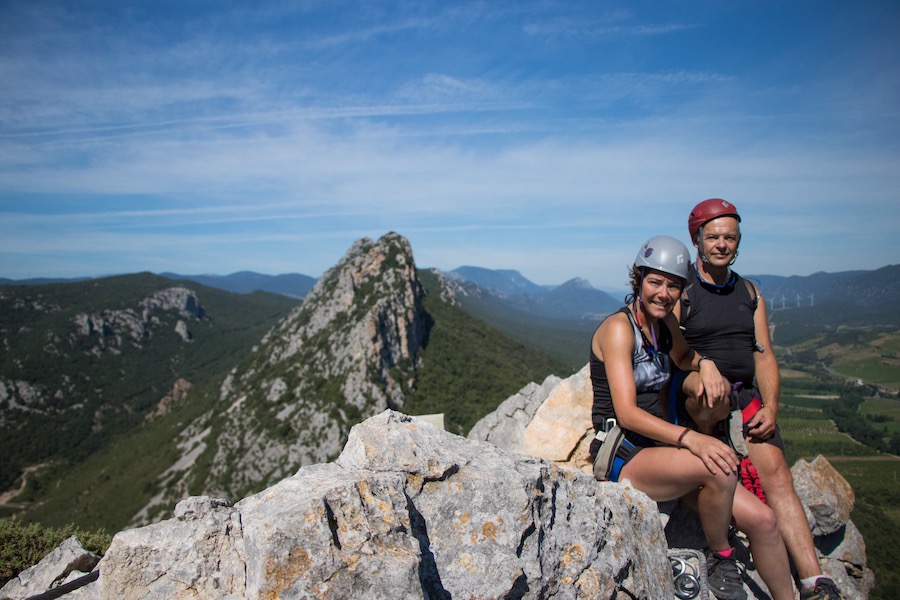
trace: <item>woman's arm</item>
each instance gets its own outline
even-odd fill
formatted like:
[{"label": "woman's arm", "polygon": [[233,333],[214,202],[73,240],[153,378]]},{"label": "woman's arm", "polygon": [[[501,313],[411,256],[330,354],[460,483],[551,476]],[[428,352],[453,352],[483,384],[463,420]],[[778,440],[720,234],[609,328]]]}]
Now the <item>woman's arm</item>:
[{"label": "woman's arm", "polygon": [[595,333],[592,341],[595,354],[603,360],[610,388],[614,409],[618,423],[622,427],[654,440],[671,445],[678,445],[685,428],[671,424],[638,407],[632,358],[635,342],[633,329],[625,314],[619,314],[607,319]]},{"label": "woman's arm", "polygon": [[739,462],[733,450],[721,441],[685,427],[672,424],[651,414],[637,406],[637,396],[632,359],[635,343],[633,330],[627,316],[623,314],[608,318],[595,333],[592,342],[595,355],[603,360],[617,420],[620,426],[651,439],[674,446],[686,448],[703,461],[711,473],[716,474],[720,471],[736,473]]}]

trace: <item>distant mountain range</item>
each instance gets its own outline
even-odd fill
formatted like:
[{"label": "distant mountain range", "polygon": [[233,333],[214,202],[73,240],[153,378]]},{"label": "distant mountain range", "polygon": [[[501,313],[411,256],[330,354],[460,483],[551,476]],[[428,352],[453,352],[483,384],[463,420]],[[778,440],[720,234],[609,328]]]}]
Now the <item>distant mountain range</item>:
[{"label": "distant mountain range", "polygon": [[[490,295],[495,304],[530,315],[552,319],[594,321],[614,311],[624,303],[624,294],[618,291],[615,295],[593,288],[587,280],[575,278],[556,286],[543,286],[530,281],[515,270],[495,270],[474,266],[462,266],[442,274],[451,282],[475,284],[483,294],[466,293],[470,300],[475,296]],[[821,306],[837,303],[842,306],[891,311],[889,303],[900,304],[900,265],[890,265],[874,270],[860,270],[831,273],[821,272],[806,276],[744,275],[759,286],[766,300],[769,312]],[[169,279],[194,282],[215,288],[241,294],[262,291],[303,299],[311,290],[318,279],[299,273],[268,275],[250,271],[241,271],[226,275],[205,274],[187,275],[168,272],[158,274]],[[83,281],[91,278],[56,279],[48,278],[17,280],[0,278],[0,285],[37,285]]]},{"label": "distant mountain range", "polygon": [[284,295],[296,298],[303,298],[311,291],[317,280],[316,278],[304,274],[294,273],[275,275],[267,275],[249,271],[239,271],[226,276],[216,275],[182,275],[166,272],[159,275],[171,279],[193,281],[204,285],[238,293],[250,293],[256,291],[265,291]]}]

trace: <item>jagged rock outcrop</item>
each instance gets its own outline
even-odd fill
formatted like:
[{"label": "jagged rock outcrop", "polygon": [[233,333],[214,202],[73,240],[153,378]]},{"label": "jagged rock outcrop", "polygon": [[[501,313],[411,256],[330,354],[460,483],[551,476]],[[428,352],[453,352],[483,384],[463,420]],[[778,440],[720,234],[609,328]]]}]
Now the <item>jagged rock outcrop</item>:
[{"label": "jagged rock outcrop", "polygon": [[184,320],[200,320],[206,317],[195,292],[181,285],[156,292],[140,301],[137,309],[108,309],[93,313],[78,313],[73,319],[77,331],[73,335],[91,338],[96,341],[90,352],[98,355],[104,350],[119,351],[126,340],[136,347],[140,347],[141,343],[152,335],[154,329],[160,325],[159,312],[174,312],[181,318],[176,325],[175,332],[185,341],[190,341],[191,335]]},{"label": "jagged rock outcrop", "polygon": [[[140,350],[164,323],[164,313],[175,313],[179,318],[173,329],[185,343],[193,340],[188,323],[205,319],[206,315],[195,292],[182,286],[175,286],[153,293],[140,300],[134,308],[101,309],[90,312],[79,312],[70,317],[71,326],[67,333],[48,331],[42,351],[45,355],[63,358],[74,351],[92,356],[121,355],[125,344]],[[79,391],[76,381],[84,374],[63,372],[59,376],[36,381],[0,379],[0,408],[47,414],[55,414],[68,408],[78,409],[83,402],[75,402],[75,406],[67,406],[70,399],[78,398],[84,393]],[[39,313],[53,313],[61,311],[60,306],[38,299],[17,300],[13,306]],[[0,426],[6,425],[9,420],[8,415],[0,410]],[[4,346],[8,344],[6,332],[0,331]],[[21,356],[15,362],[21,363]]]},{"label": "jagged rock outcrop", "polygon": [[[531,384],[505,401],[493,412],[477,422],[468,435],[470,439],[487,441],[509,450],[544,458],[560,465],[588,473],[592,471],[588,451],[593,432],[591,421],[592,391],[588,365],[564,381],[552,375],[541,385]],[[866,565],[865,546],[863,539],[850,519],[854,498],[852,486],[820,455],[813,462],[799,461],[791,469],[798,495],[804,507],[824,572],[837,582],[849,599],[865,599],[874,584],[874,575]],[[668,542],[674,548],[702,548],[705,543],[695,514],[676,504],[663,506]],[[747,586],[749,598],[766,598],[756,593],[765,586],[754,572],[752,576],[756,587]]]},{"label": "jagged rock outcrop", "polygon": [[209,473],[201,488],[215,495],[238,496],[261,488],[295,471],[299,466],[329,461],[338,455],[352,425],[387,408],[401,408],[405,396],[415,385],[418,352],[423,345],[427,329],[422,301],[423,293],[417,277],[411,249],[406,239],[391,232],[378,240],[362,239],[356,242],[337,265],[325,273],[299,306],[255,346],[249,358],[231,372],[220,388],[221,410],[190,426],[197,431],[219,431],[215,440],[202,440],[214,449]]},{"label": "jagged rock outcrop", "polygon": [[[222,499],[195,496],[177,504],[174,519],[118,533],[97,568],[99,579],[79,591],[81,597],[101,600],[208,598],[489,598],[672,598],[674,593],[669,551],[703,547],[697,516],[679,507],[660,507],[626,481],[600,484],[582,469],[450,434],[420,419],[387,410],[354,427],[336,462],[304,466],[294,475],[233,505]],[[874,582],[865,564],[865,544],[848,515],[847,484],[823,457],[808,463],[799,461],[792,470],[815,532],[824,572],[838,582],[848,600],[865,600]],[[566,380],[548,379],[543,386],[532,385],[500,408],[509,416],[489,418],[493,440],[511,439],[536,421],[565,414],[564,398],[578,402],[579,376]],[[763,583],[749,571],[748,598],[766,598]],[[525,427],[514,416],[527,410],[533,416]],[[541,410],[551,398],[557,406]]]},{"label": "jagged rock outcrop", "polygon": [[[66,540],[37,564],[27,569],[6,583],[0,590],[0,599],[23,599],[43,593],[51,589],[56,589],[65,584],[92,571],[100,561],[100,557],[84,548],[74,536]],[[66,595],[66,600],[75,600],[76,595]]]},{"label": "jagged rock outcrop", "polygon": [[506,452],[493,445],[456,436],[417,419],[388,410],[354,427],[336,462],[302,467],[296,474],[233,505],[203,496],[179,502],[174,519],[117,534],[98,567],[101,576],[85,592],[102,599],[257,598],[526,598],[672,598],[673,590],[663,530],[654,505],[645,495],[625,485],[599,486],[590,476],[535,458]]}]

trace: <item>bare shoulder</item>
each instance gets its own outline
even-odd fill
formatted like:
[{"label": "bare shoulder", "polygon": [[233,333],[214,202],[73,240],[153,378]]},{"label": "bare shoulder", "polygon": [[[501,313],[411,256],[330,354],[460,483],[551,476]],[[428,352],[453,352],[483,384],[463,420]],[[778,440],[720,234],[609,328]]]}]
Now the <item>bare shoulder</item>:
[{"label": "bare shoulder", "polygon": [[599,325],[594,334],[592,339],[592,343],[595,353],[598,357],[602,357],[605,348],[620,348],[630,340],[633,344],[634,337],[632,331],[632,327],[627,315],[622,312],[618,312],[609,316]]}]

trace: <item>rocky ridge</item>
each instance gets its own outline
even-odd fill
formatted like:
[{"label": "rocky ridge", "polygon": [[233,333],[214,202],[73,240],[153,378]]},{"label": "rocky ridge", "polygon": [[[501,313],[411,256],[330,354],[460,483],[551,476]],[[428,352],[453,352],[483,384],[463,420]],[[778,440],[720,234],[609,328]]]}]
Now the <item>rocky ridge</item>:
[{"label": "rocky ridge", "polygon": [[[452,435],[423,420],[387,410],[353,427],[341,455],[333,462],[302,467],[297,473],[235,504],[203,495],[178,502],[171,520],[118,533],[104,556],[93,568],[89,557],[47,558],[0,589],[0,598],[24,598],[65,581],[87,583],[67,597],[97,600],[172,599],[407,598],[673,598],[675,593],[670,557],[698,548],[699,527],[693,514],[676,508],[665,511],[626,481],[600,484],[580,469],[502,449],[493,444]],[[831,538],[822,568],[841,585],[848,600],[865,600],[874,581],[865,566],[865,544],[849,519],[853,493],[824,459],[794,466],[797,487],[818,539]],[[745,580],[750,599],[768,598],[752,570]]]},{"label": "rocky ridge", "polygon": [[[160,313],[174,313],[179,317],[173,329],[183,341],[189,342],[192,337],[187,322],[205,319],[205,312],[195,292],[179,285],[154,293],[144,298],[133,308],[104,309],[90,312],[79,312],[72,317],[70,330],[64,338],[52,332],[48,333],[42,351],[49,355],[65,356],[73,348],[78,348],[80,352],[98,357],[107,352],[118,355],[126,344],[138,349],[160,328],[166,326]],[[58,412],[66,403],[62,400],[75,396],[75,383],[70,375],[62,374],[55,383],[51,381],[0,380],[0,405],[12,410],[22,410],[36,412]],[[60,306],[45,303],[37,298],[26,302],[20,299],[13,308],[45,313],[60,312]],[[0,424],[6,420],[0,412]],[[4,335],[4,345],[8,341]]]},{"label": "rocky ridge", "polygon": [[[173,520],[118,533],[97,568],[99,579],[78,591],[86,598],[122,599],[239,598],[503,598],[610,598],[618,593],[641,598],[674,597],[663,531],[654,503],[629,486],[602,486],[583,474],[540,459],[507,453],[490,444],[472,441],[443,431],[426,422],[388,410],[354,427],[343,451],[335,462],[302,467],[296,474],[235,504],[207,497],[193,497],[178,503]],[[22,598],[33,592],[30,573],[24,573],[0,590],[0,597]],[[81,575],[61,564],[56,575],[60,581]]]},{"label": "rocky ridge", "polygon": [[[422,302],[422,293],[408,241],[396,234],[387,234],[378,240],[359,239],[339,262],[321,277],[303,302],[255,345],[248,358],[230,372],[220,387],[219,408],[186,427],[178,443],[183,454],[177,461],[188,468],[170,469],[161,476],[158,487],[167,491],[153,500],[153,505],[169,505],[185,495],[194,475],[189,457],[210,453],[210,469],[198,486],[214,495],[233,497],[255,491],[290,474],[300,466],[334,460],[340,452],[351,426],[388,408],[401,408],[405,394],[415,386],[417,355],[428,332]],[[152,506],[146,506],[135,522],[154,512]]]}]

